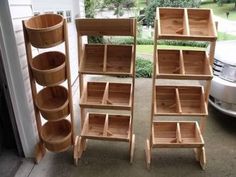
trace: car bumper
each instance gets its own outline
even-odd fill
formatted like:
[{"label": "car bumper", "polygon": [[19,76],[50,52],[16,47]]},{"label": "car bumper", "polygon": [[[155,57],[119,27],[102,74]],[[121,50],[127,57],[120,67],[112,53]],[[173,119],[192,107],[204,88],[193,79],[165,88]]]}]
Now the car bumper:
[{"label": "car bumper", "polygon": [[209,100],[210,104],[220,111],[226,114],[231,116],[236,117],[236,83],[231,83],[233,82],[226,81],[218,77],[214,76],[212,83],[210,95],[210,99]]}]

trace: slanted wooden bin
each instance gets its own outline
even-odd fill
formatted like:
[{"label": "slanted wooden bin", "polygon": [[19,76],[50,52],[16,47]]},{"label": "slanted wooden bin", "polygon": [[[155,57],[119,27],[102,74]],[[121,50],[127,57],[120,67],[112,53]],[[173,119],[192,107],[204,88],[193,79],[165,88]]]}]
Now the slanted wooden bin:
[{"label": "slanted wooden bin", "polygon": [[[135,136],[133,133],[134,90],[135,78],[135,62],[136,40],[136,19],[76,19],[76,24],[78,36],[78,50],[80,54],[79,59],[80,98],[81,118],[81,132],[79,137],[76,137],[76,142],[77,146],[75,150],[75,163],[77,164],[86,146],[87,139],[92,139],[110,141],[123,141],[129,143],[130,163],[132,163],[134,150]],[[133,37],[133,45],[95,44],[83,44],[82,40],[82,36],[128,36]],[[131,76],[131,82],[127,83],[103,82],[92,81],[86,82],[85,79],[86,75]],[[87,109],[101,109],[102,113],[96,113],[87,111]],[[128,111],[128,114],[121,114],[119,110]],[[107,113],[107,109],[113,110],[114,114]]]},{"label": "slanted wooden bin", "polygon": [[[206,159],[203,136],[206,118],[208,114],[207,106],[212,76],[212,66],[214,58],[215,45],[217,37],[215,24],[213,21],[213,15],[212,10],[206,9],[176,8],[157,8],[156,12],[154,42],[153,72],[152,95],[152,105],[150,127],[150,136],[147,140],[145,146],[147,168],[150,168],[151,160],[151,153],[153,148],[194,148],[194,152],[196,153],[196,159],[200,162],[201,168],[206,169]],[[180,40],[205,41],[210,42],[210,46],[209,55],[206,51],[198,50],[158,49],[157,40],[163,40],[161,39]],[[198,80],[205,81],[204,87],[200,85],[198,86],[194,85],[158,85],[156,82],[157,79],[188,80]],[[200,119],[200,127],[197,121],[191,122],[185,120],[193,116]],[[169,121],[167,117],[171,117],[169,116],[176,117],[176,121]],[[168,120],[162,121],[156,121],[161,116]],[[181,120],[177,119],[181,116]]]},{"label": "slanted wooden bin", "polygon": [[[67,31],[67,25],[66,21],[62,16],[54,14],[45,14],[30,18],[30,19],[23,21],[23,26],[26,50],[31,87],[33,101],[34,103],[35,115],[39,137],[39,141],[35,149],[35,160],[37,164],[42,159],[45,154],[46,150],[54,152],[59,152],[66,151],[69,147],[73,146],[75,136],[74,133],[73,107],[71,89],[70,67],[69,60],[69,55]],[[40,49],[43,48],[48,48],[56,46],[63,43],[65,47],[65,52],[53,51],[44,52],[34,56],[32,54],[32,46]],[[46,119],[46,123],[42,124],[42,118]],[[59,84],[66,82],[66,87]],[[41,90],[36,85],[43,86]]]}]

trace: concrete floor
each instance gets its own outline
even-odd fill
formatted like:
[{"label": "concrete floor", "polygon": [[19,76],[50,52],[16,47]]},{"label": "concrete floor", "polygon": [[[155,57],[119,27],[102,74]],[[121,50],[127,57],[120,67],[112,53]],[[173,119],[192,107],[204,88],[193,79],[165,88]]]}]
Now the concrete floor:
[{"label": "concrete floor", "polygon": [[205,171],[201,170],[199,163],[195,161],[194,154],[192,149],[154,149],[152,156],[151,170],[149,172],[146,168],[145,161],[144,144],[149,133],[150,117],[151,79],[136,79],[135,100],[135,110],[134,131],[136,135],[136,146],[134,159],[134,163],[130,166],[129,162],[128,149],[128,143],[115,142],[117,143],[93,141],[91,139],[88,143],[87,149],[83,155],[78,167],[73,166],[72,150],[58,154],[51,153],[47,153],[44,159],[38,165],[34,165],[33,160],[25,160],[25,161],[16,174],[16,177],[21,177],[25,176],[32,177],[86,177],[94,176],[99,177],[105,176],[120,177],[131,176],[140,177],[147,176],[170,177],[181,177],[185,176],[192,177],[236,177],[236,119],[231,118],[220,113],[210,106],[209,107],[209,116],[207,120],[206,132],[205,133],[204,138],[206,145],[207,167]]}]

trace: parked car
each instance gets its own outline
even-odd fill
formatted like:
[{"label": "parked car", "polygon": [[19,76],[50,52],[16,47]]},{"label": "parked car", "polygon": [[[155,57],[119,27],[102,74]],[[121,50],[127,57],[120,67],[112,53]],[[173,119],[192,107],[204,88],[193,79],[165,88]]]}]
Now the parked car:
[{"label": "parked car", "polygon": [[210,98],[209,100],[210,104],[220,111],[230,116],[236,117],[236,41],[219,41],[221,42],[217,42],[215,52],[213,71],[214,76],[212,81],[212,85],[210,94]]}]

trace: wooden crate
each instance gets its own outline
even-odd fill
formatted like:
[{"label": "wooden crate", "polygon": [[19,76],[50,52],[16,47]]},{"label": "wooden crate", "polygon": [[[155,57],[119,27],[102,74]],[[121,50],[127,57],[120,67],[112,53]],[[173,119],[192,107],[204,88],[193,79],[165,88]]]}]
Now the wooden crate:
[{"label": "wooden crate", "polygon": [[164,148],[196,148],[201,147],[204,145],[204,141],[201,134],[199,127],[197,122],[173,122],[170,121],[166,122],[153,122],[152,128],[153,146],[153,147]]},{"label": "wooden crate", "polygon": [[94,82],[88,82],[86,87],[84,87],[83,92],[81,97],[80,106],[84,107],[85,108],[93,108],[116,109],[120,109],[129,110],[131,106],[132,86],[132,85],[128,83],[124,83]]},{"label": "wooden crate", "polygon": [[86,44],[84,48],[84,51],[82,60],[80,68],[80,71],[83,73],[96,73],[103,72],[103,68],[105,51],[105,45],[101,45],[97,44],[98,45],[92,44]]},{"label": "wooden crate", "polygon": [[206,115],[208,114],[205,101],[204,98],[204,94],[203,87],[199,86],[156,86],[155,94],[154,107],[154,114],[157,115],[188,115],[198,116],[202,115]]},{"label": "wooden crate", "polygon": [[177,100],[176,89],[175,87],[171,87],[165,86],[167,87],[161,87],[157,86],[156,89],[156,95],[155,100],[156,98],[155,105],[155,113],[158,114],[177,114],[179,112],[178,109]]},{"label": "wooden crate", "polygon": [[129,139],[130,131],[130,126],[131,122],[130,115],[109,115],[108,117],[108,121],[107,136],[111,138],[126,139],[128,140]]},{"label": "wooden crate", "polygon": [[82,130],[81,136],[85,138],[94,139],[109,140],[113,141],[111,140],[117,141],[115,140],[123,141],[127,141],[129,140],[130,130],[130,115],[116,115],[112,114],[94,113],[88,113]]},{"label": "wooden crate", "polygon": [[203,87],[180,87],[182,88],[178,88],[180,102],[182,113],[183,114],[200,115],[207,115],[207,108],[206,106],[204,94]]},{"label": "wooden crate", "polygon": [[96,105],[101,105],[103,102],[105,92],[106,84],[105,82],[88,82],[87,85],[88,86],[84,88],[82,97],[81,98],[81,104],[85,104]]},{"label": "wooden crate", "polygon": [[214,27],[214,23],[212,14],[210,10],[208,9],[187,9],[188,20],[189,22],[189,27],[190,35],[195,36],[202,36],[211,37],[216,36]]},{"label": "wooden crate", "polygon": [[158,49],[157,51],[156,64],[156,77],[160,79],[183,79],[204,80],[211,80],[213,76],[212,73],[207,55],[205,51],[184,50],[166,49]]},{"label": "wooden crate", "polygon": [[131,74],[132,72],[132,70],[131,65],[133,68],[133,59],[134,55],[133,50],[133,46],[131,45],[107,45],[107,57],[106,68],[106,72],[111,73],[116,73]]},{"label": "wooden crate", "polygon": [[45,145],[46,148],[51,151],[56,152],[61,152],[67,150],[71,145],[71,133],[72,129],[71,124],[67,119],[64,119],[59,121],[53,122],[48,122],[43,125],[41,131],[41,136]]},{"label": "wooden crate", "polygon": [[42,116],[47,120],[54,121],[59,120],[64,118],[70,113],[69,108],[69,103],[68,92],[66,88],[58,85],[59,86],[47,87],[43,88],[37,95],[35,101],[36,105],[38,108]]},{"label": "wooden crate", "polygon": [[108,90],[108,94],[107,98],[106,103],[111,105],[114,106],[123,106],[127,107],[131,106],[131,95],[132,97],[131,90],[131,84],[119,83],[109,83]]},{"label": "wooden crate", "polygon": [[167,8],[160,8],[158,9],[157,10],[157,17],[159,21],[159,34],[164,35],[187,35],[186,23],[185,18],[185,13],[184,9],[180,9],[176,8],[177,9]]},{"label": "wooden crate", "polygon": [[66,80],[66,73],[65,58],[65,54],[55,51],[51,51],[53,52],[47,52],[40,54],[33,58],[31,66],[32,72],[35,79],[37,83],[43,86],[47,86],[59,84]]},{"label": "wooden crate", "polygon": [[61,15],[55,14],[44,14],[42,15],[36,16],[29,19],[30,20],[25,21],[25,25],[29,38],[30,42],[34,47],[39,48],[46,48],[55,46],[63,42],[64,42],[64,35],[63,22],[63,18]]},{"label": "wooden crate", "polygon": [[81,136],[92,137],[102,137],[103,135],[105,123],[106,118],[106,114],[101,114],[91,113],[87,115],[85,123],[82,131]]},{"label": "wooden crate", "polygon": [[182,51],[183,53],[184,69],[185,75],[192,76],[192,77],[196,76],[199,80],[200,78],[204,79],[208,79],[206,78],[212,79],[212,73],[210,68],[210,64],[209,63],[208,58],[205,51],[189,51],[185,50],[187,51]]}]

